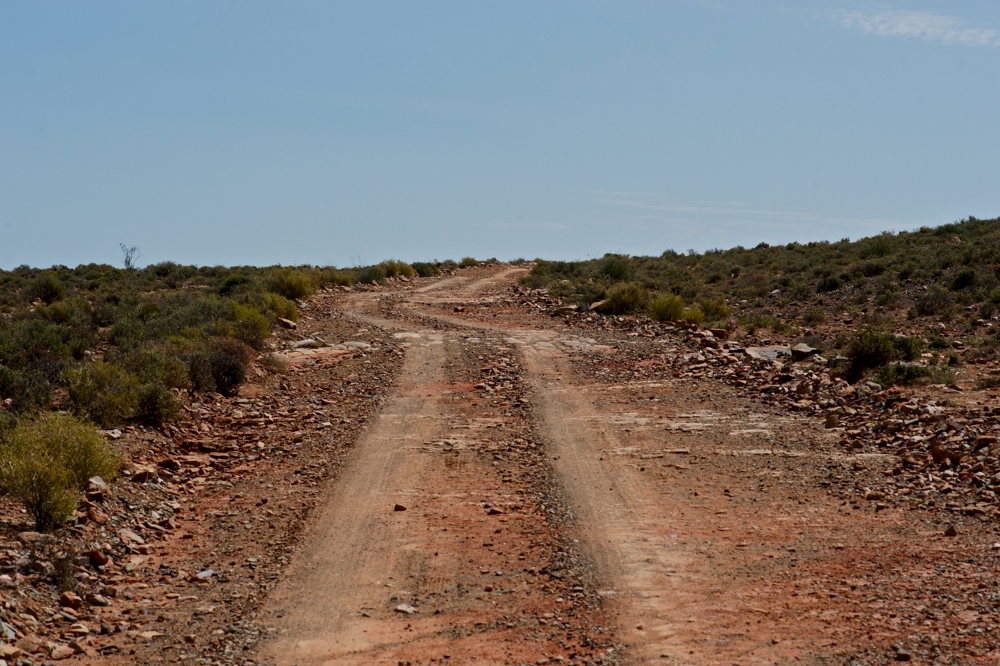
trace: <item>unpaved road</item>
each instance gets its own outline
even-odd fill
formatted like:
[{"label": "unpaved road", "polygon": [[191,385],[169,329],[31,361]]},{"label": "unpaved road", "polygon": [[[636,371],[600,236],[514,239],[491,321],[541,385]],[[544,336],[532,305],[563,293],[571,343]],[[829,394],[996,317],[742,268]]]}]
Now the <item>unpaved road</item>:
[{"label": "unpaved road", "polygon": [[765,409],[717,385],[663,377],[662,381],[609,381],[596,371],[615,360],[615,348],[581,337],[545,319],[479,309],[519,275],[517,268],[472,279],[444,279],[421,289],[360,295],[344,306],[360,320],[391,328],[408,344],[398,392],[356,446],[318,514],[312,536],[269,605],[277,636],[266,648],[267,660],[282,665],[373,663],[624,663],[691,664],[841,663],[870,645],[874,661],[886,661],[886,641],[907,641],[907,635],[876,635],[865,628],[861,602],[870,595],[880,566],[909,558],[913,534],[903,513],[891,510],[865,516],[820,488],[817,479],[844,462],[832,438],[813,422]]}]

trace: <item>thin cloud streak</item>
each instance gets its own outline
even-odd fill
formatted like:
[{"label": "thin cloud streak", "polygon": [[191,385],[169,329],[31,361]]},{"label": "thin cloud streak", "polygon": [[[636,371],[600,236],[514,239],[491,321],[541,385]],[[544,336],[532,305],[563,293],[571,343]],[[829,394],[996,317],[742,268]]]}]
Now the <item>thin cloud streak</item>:
[{"label": "thin cloud streak", "polygon": [[946,44],[974,47],[1000,47],[1000,30],[975,26],[960,18],[923,11],[910,11],[900,10],[871,13],[857,11],[841,12],[836,15],[842,26],[870,35],[919,39]]},{"label": "thin cloud streak", "polygon": [[875,224],[888,225],[898,224],[897,220],[874,217],[857,216],[853,217],[828,216],[791,210],[766,207],[757,207],[747,202],[701,202],[689,204],[658,203],[652,195],[636,193],[628,193],[624,196],[618,193],[606,192],[603,196],[595,199],[593,203],[640,211],[642,219],[662,219],[676,215],[716,217],[734,219],[749,218],[788,222],[792,221],[797,222],[823,224],[834,224],[841,223],[871,225]]}]

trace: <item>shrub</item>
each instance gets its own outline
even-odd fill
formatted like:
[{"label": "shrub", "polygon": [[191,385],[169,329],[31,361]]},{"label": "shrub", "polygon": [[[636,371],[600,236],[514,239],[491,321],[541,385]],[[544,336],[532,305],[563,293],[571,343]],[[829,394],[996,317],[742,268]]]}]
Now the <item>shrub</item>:
[{"label": "shrub", "polygon": [[88,324],[91,311],[89,303],[81,297],[75,297],[70,299],[64,299],[56,301],[47,306],[43,306],[38,309],[39,316],[51,322],[59,324]]},{"label": "shrub", "polygon": [[627,258],[621,255],[613,254],[606,254],[598,263],[597,270],[597,274],[610,280],[618,282],[628,280],[632,273],[630,264]]},{"label": "shrub", "polygon": [[11,400],[10,409],[16,413],[30,412],[47,406],[51,400],[53,389],[52,383],[43,372],[29,370],[21,372],[0,364],[0,399]]},{"label": "shrub", "polygon": [[682,318],[683,320],[693,324],[701,324],[705,319],[705,314],[698,306],[684,311]]},{"label": "shrub", "polygon": [[951,346],[943,336],[937,333],[932,333],[928,338],[930,348],[936,350],[942,350],[951,348]]},{"label": "shrub", "polygon": [[299,310],[295,302],[278,294],[267,292],[261,296],[260,302],[263,308],[274,316],[297,322],[299,315]]},{"label": "shrub", "polygon": [[649,316],[656,321],[679,321],[683,314],[685,306],[683,299],[679,296],[671,294],[657,294],[650,302],[648,306]]},{"label": "shrub", "polygon": [[394,277],[403,276],[409,278],[416,276],[416,272],[412,266],[400,260],[386,260],[380,264],[385,272],[387,277]]},{"label": "shrub", "polygon": [[133,417],[136,413],[138,383],[135,377],[125,370],[112,364],[98,361],[76,366],[66,373],[67,388],[75,409],[102,427],[109,428],[119,425],[125,420]]},{"label": "shrub", "polygon": [[424,262],[416,262],[412,264],[412,268],[419,277],[432,277],[439,274],[440,270],[435,265]]},{"label": "shrub", "polygon": [[232,337],[256,349],[262,348],[266,339],[270,336],[270,323],[264,315],[250,304],[232,303],[232,321],[222,325],[214,324],[215,332]]},{"label": "shrub", "polygon": [[160,384],[168,388],[186,388],[189,384],[187,369],[181,360],[161,349],[148,349],[110,357],[113,362],[123,367],[136,376],[140,382]]},{"label": "shrub", "polygon": [[358,271],[355,275],[352,281],[353,284],[371,284],[386,280],[386,275],[384,269],[380,266],[369,266]]},{"label": "shrub", "polygon": [[4,490],[21,501],[34,519],[37,529],[47,531],[59,526],[71,515],[76,505],[76,494],[91,478],[98,475],[110,481],[117,473],[120,464],[117,455],[105,444],[96,428],[81,422],[66,414],[49,413],[17,425],[0,447],[0,483]]},{"label": "shrub", "polygon": [[803,322],[807,325],[812,326],[816,326],[825,322],[826,318],[826,315],[823,309],[819,308],[813,308],[803,315]]},{"label": "shrub", "polygon": [[958,291],[966,289],[976,285],[977,281],[977,275],[975,270],[970,267],[959,272],[955,277],[950,286],[951,290]]},{"label": "shrub", "polygon": [[943,316],[950,313],[952,306],[952,299],[947,293],[939,289],[935,289],[922,296],[917,299],[913,308],[910,312],[911,316]]},{"label": "shrub", "polygon": [[924,380],[931,375],[930,369],[923,366],[897,363],[885,366],[879,369],[875,375],[875,381],[883,386],[912,385]]},{"label": "shrub", "polygon": [[824,293],[834,291],[840,288],[841,284],[840,280],[836,276],[830,275],[821,279],[817,285],[817,293]]},{"label": "shrub", "polygon": [[847,374],[850,381],[855,381],[861,378],[866,371],[879,368],[897,360],[912,360],[919,353],[920,343],[918,339],[881,332],[871,328],[862,328],[848,344],[847,355],[849,362]]},{"label": "shrub", "polygon": [[224,351],[215,350],[207,353],[201,352],[187,355],[184,359],[189,371],[189,376],[193,390],[207,392],[216,391],[227,396],[232,396],[236,395],[240,386],[245,382],[246,376],[245,367],[240,361]]},{"label": "shrub", "polygon": [[704,317],[711,321],[717,321],[728,318],[732,313],[731,309],[727,306],[723,295],[719,294],[714,298],[710,298],[706,297],[699,302],[699,309],[704,313]]},{"label": "shrub", "polygon": [[884,290],[878,294],[874,300],[874,305],[879,308],[890,309],[894,309],[898,307],[899,303],[899,299],[896,291]]},{"label": "shrub", "polygon": [[212,392],[216,391],[216,386],[213,375],[211,364],[206,353],[195,353],[184,356],[183,360],[188,370],[189,379],[192,390],[202,392]]},{"label": "shrub", "polygon": [[633,283],[619,283],[610,288],[607,292],[605,302],[600,308],[601,311],[610,314],[626,314],[641,310],[645,304],[646,294],[639,284]]},{"label": "shrub", "polygon": [[226,277],[221,283],[218,288],[219,295],[229,295],[241,291],[241,288],[251,285],[252,282],[250,276],[238,274]]},{"label": "shrub", "polygon": [[459,268],[477,267],[480,266],[480,262],[472,257],[464,257],[458,265]]},{"label": "shrub", "polygon": [[237,394],[239,388],[246,380],[245,366],[237,359],[224,351],[214,351],[209,354],[208,358],[217,391],[226,396],[233,396]]},{"label": "shrub", "polygon": [[180,404],[172,391],[160,383],[150,383],[139,386],[137,393],[137,402],[135,418],[149,425],[160,426],[174,419],[180,411]]},{"label": "shrub", "polygon": [[307,298],[315,292],[315,286],[309,276],[297,269],[278,269],[273,273],[269,283],[270,290],[291,300],[301,300]]},{"label": "shrub", "polygon": [[39,273],[29,284],[25,290],[24,295],[29,302],[40,300],[47,305],[57,301],[62,300],[65,296],[65,290],[55,271],[47,270]]},{"label": "shrub", "polygon": [[209,342],[209,348],[213,351],[220,351],[236,359],[244,366],[248,366],[252,364],[255,359],[257,354],[252,348],[236,339],[223,337],[219,338],[212,338]]},{"label": "shrub", "polygon": [[760,313],[753,313],[744,315],[739,318],[738,323],[743,324],[749,334],[753,334],[760,328],[768,328],[777,333],[787,333],[792,330],[792,326],[776,318]]},{"label": "shrub", "polygon": [[893,335],[892,343],[897,352],[898,356],[902,359],[908,361],[914,360],[920,353],[922,346],[922,341],[918,338],[899,335]]},{"label": "shrub", "polygon": [[910,385],[926,383],[944,384],[952,386],[956,383],[954,372],[947,368],[930,367],[900,363],[887,365],[879,369],[875,375],[875,380],[882,386]]}]

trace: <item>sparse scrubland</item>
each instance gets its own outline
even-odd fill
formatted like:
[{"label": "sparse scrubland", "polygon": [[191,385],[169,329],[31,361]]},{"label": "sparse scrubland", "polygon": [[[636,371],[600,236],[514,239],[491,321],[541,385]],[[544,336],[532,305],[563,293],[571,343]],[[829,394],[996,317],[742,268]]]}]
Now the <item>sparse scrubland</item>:
[{"label": "sparse scrubland", "polygon": [[[996,359],[1000,340],[991,322],[1000,304],[1000,220],[970,219],[953,224],[862,239],[682,253],[667,251],[658,256],[607,255],[598,259],[572,262],[537,260],[522,284],[605,316],[628,315],[736,330],[754,339],[801,338],[818,347],[843,377],[853,382],[868,376],[883,384],[953,383],[954,345],[968,347],[964,360]],[[300,302],[322,287],[374,284],[423,277],[495,262],[467,257],[459,261],[405,263],[397,259],[349,269],[311,267],[194,267],[165,262],[134,270],[95,264],[39,270],[24,266],[0,273],[0,437],[3,441],[50,410],[64,411],[79,422],[110,429],[130,422],[162,427],[178,415],[181,395],[208,391],[234,396],[272,331],[282,320],[297,321]],[[281,369],[265,360],[263,368]]]},{"label": "sparse scrubland", "polygon": [[[164,263],[140,269],[96,265],[0,271],[0,534],[6,546],[0,584],[12,596],[0,606],[3,629],[33,661],[118,654],[139,664],[196,655],[207,664],[279,663],[312,638],[356,629],[336,619],[367,607],[366,627],[392,639],[366,649],[373,658],[439,659],[444,644],[401,625],[402,615],[486,629],[446,635],[448,653],[460,661],[536,662],[540,649],[572,663],[618,664],[647,655],[706,653],[712,663],[746,659],[783,663],[815,655],[866,664],[999,649],[981,608],[996,566],[995,521],[1000,517],[999,356],[1000,220],[967,222],[852,241],[640,257],[611,255],[585,262],[384,262],[359,267],[195,267]],[[383,580],[405,580],[413,562],[470,594],[407,593],[386,607]],[[770,623],[710,646],[701,637],[730,631],[734,608]],[[656,628],[686,625],[697,618],[680,643],[662,644]],[[649,596],[623,595],[606,607],[605,589],[648,590]],[[882,613],[918,602],[935,614]],[[835,654],[827,617],[841,618]],[[680,582],[687,601],[659,593]]]},{"label": "sparse scrubland", "polygon": [[[844,376],[854,380],[873,372],[886,384],[952,383],[948,364],[958,362],[949,352],[957,343],[969,348],[964,358],[985,361],[998,357],[1000,327],[991,325],[1000,305],[1000,219],[969,220],[910,232],[886,233],[855,241],[792,243],[785,245],[680,253],[669,250],[656,257],[609,254],[596,260],[562,262],[539,259],[522,284],[547,290],[550,295],[602,314],[647,316],[654,320],[701,323],[766,339],[770,336],[806,338],[839,364]],[[921,367],[912,363],[918,358],[928,358]]]},{"label": "sparse scrubland", "polygon": [[[372,266],[347,269],[310,267],[194,267],[165,262],[134,270],[95,264],[39,270],[25,266],[0,273],[0,445],[4,446],[3,489],[26,503],[40,528],[51,529],[64,520],[80,481],[72,476],[82,469],[77,459],[26,445],[56,427],[65,446],[92,446],[94,427],[109,429],[127,424],[166,425],[179,414],[183,397],[211,391],[233,397],[246,379],[248,367],[264,349],[273,327],[298,320],[300,302],[322,287],[383,282],[389,278],[432,276],[457,267],[454,262],[408,264],[395,259]],[[279,372],[282,364],[263,362],[262,367]],[[49,417],[52,411],[62,414],[55,421]]]}]

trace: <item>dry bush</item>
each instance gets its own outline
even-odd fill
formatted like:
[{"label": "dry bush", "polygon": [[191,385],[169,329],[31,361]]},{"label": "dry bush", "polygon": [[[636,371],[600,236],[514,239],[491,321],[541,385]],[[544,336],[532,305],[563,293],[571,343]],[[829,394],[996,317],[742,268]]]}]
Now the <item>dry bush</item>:
[{"label": "dry bush", "polygon": [[97,361],[92,363],[82,364],[68,371],[65,377],[69,394],[75,409],[102,427],[109,428],[119,425],[124,421],[133,417],[136,413],[138,397],[138,383],[134,375],[120,367],[107,363]]},{"label": "dry bush", "polygon": [[650,302],[648,306],[649,316],[656,321],[679,321],[682,317],[684,312],[685,306],[684,300],[679,296],[671,294],[657,294]]},{"label": "dry bush", "polygon": [[268,285],[271,291],[292,300],[302,300],[312,295],[315,290],[315,284],[309,276],[297,269],[280,269],[275,271],[270,280]]},{"label": "dry bush", "polygon": [[110,481],[117,473],[120,465],[118,456],[104,441],[96,427],[82,422],[69,415],[61,413],[46,413],[32,420],[22,422],[13,430],[0,447],[0,482],[4,491],[20,500],[35,520],[36,528],[45,531],[58,527],[71,515],[76,505],[77,494],[91,477],[98,476]]},{"label": "dry bush", "polygon": [[605,302],[600,308],[600,311],[609,314],[626,314],[640,311],[646,304],[646,293],[641,286],[635,283],[619,283],[610,288],[607,292]]}]

